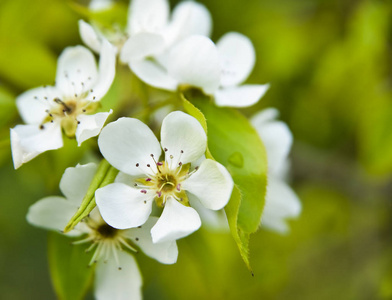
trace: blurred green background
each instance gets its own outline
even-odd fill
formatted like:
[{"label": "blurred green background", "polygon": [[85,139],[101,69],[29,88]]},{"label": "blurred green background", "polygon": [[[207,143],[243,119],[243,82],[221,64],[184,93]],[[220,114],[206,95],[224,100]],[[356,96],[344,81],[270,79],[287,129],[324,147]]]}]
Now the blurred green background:
[{"label": "blurred green background", "polygon": [[[247,0],[202,1],[212,13],[214,28],[212,37],[214,42],[227,31],[238,31],[250,37],[256,47],[257,63],[248,83],[271,83],[271,89],[258,104],[242,111],[249,116],[265,107],[277,107],[281,112],[281,119],[288,123],[295,137],[292,158],[291,182],[303,205],[303,212],[299,219],[291,222],[291,232],[284,236],[263,230],[251,236],[250,257],[255,276],[249,274],[230,235],[202,230],[178,242],[180,253],[177,264],[170,266],[161,265],[142,254],[136,254],[144,280],[144,299],[392,299],[392,77],[392,1],[316,0]],[[0,177],[0,299],[54,299],[55,295],[51,286],[46,255],[46,232],[28,225],[25,218],[28,207],[42,197],[58,193],[58,182],[66,167],[75,165],[83,157],[86,146],[75,150],[76,141],[68,141],[64,149],[45,153],[16,171],[12,167],[9,140],[9,128],[21,123],[14,104],[17,95],[28,89],[54,81],[57,57],[66,46],[81,44],[76,21],[81,18],[70,1],[52,0],[0,0]],[[108,98],[122,95],[122,90],[115,84]]]}]

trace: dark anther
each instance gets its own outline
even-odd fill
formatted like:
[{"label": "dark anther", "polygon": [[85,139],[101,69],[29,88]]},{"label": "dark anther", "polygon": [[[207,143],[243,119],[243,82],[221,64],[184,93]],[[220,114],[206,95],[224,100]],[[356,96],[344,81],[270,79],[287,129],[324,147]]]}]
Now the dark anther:
[{"label": "dark anther", "polygon": [[169,150],[166,148],[164,148],[164,151],[167,152]]},{"label": "dark anther", "polygon": [[44,129],[44,125],[40,125],[39,129],[40,128],[42,131]]},{"label": "dark anther", "polygon": [[139,167],[139,163],[136,163],[136,167]]},{"label": "dark anther", "polygon": [[150,167],[150,164],[147,164],[147,167]]},{"label": "dark anther", "polygon": [[137,237],[134,239],[137,241],[139,241],[139,238]]}]

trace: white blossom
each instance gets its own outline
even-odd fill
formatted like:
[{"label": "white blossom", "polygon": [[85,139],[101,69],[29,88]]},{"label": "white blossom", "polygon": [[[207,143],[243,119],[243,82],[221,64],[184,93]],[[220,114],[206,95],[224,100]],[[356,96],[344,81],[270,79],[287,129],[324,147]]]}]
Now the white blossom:
[{"label": "white blossom", "polygon": [[284,122],[275,120],[279,114],[276,109],[270,108],[257,113],[252,119],[252,123],[257,130],[266,148],[268,164],[268,181],[266,198],[266,202],[261,221],[262,225],[273,230],[283,233],[287,232],[289,229],[285,221],[286,218],[293,218],[298,217],[301,212],[301,203],[297,196],[285,180],[286,174],[289,167],[288,155],[293,141],[293,138],[290,130]]},{"label": "white blossom", "polygon": [[[116,182],[96,191],[96,202],[105,221],[112,226],[120,229],[136,227],[144,223],[152,211],[153,201],[164,210],[158,221],[151,231],[153,243],[174,240],[188,235],[200,227],[201,223],[198,213],[190,205],[188,196],[192,195],[206,208],[212,210],[219,210],[227,204],[233,188],[233,182],[229,173],[221,164],[209,159],[203,159],[206,148],[207,137],[200,123],[194,118],[182,112],[177,111],[169,114],[163,121],[161,131],[161,144],[151,130],[143,123],[137,119],[123,118],[109,124],[103,129],[98,141],[101,152],[108,162],[121,171]],[[161,161],[162,148],[164,156]]]},{"label": "white blossom", "polygon": [[219,106],[244,107],[253,105],[262,97],[269,88],[269,84],[247,84],[241,85],[247,78],[253,69],[255,62],[255,53],[252,42],[246,36],[233,32],[225,34],[215,45],[208,37],[201,35],[192,35],[182,40],[170,48],[165,55],[158,60],[144,59],[146,60],[130,61],[130,66],[134,73],[141,79],[148,84],[158,88],[174,91],[181,85],[190,85],[202,89],[205,93],[214,97],[215,103]]},{"label": "white blossom", "polygon": [[85,44],[95,51],[99,51],[102,41],[106,39],[117,47],[117,51],[120,55],[120,60],[127,64],[131,61],[137,62],[144,59],[161,54],[173,44],[187,36],[194,34],[198,34],[209,35],[211,30],[211,18],[207,9],[201,4],[191,1],[184,1],[178,4],[174,9],[170,18],[169,2],[166,0],[131,0],[129,7],[127,24],[125,30],[115,26],[110,30],[105,30],[97,25],[91,25],[81,20],[79,22],[79,29],[81,37]]},{"label": "white blossom", "polygon": [[47,86],[35,88],[24,93],[17,98],[16,103],[21,116],[27,125],[18,125],[11,130],[11,139],[12,155],[15,169],[45,151],[59,148],[63,146],[62,131],[69,137],[75,137],[79,145],[84,141],[94,136],[98,135],[107,118],[111,112],[94,113],[99,105],[99,101],[106,93],[110,87],[115,75],[115,53],[112,46],[106,41],[101,49],[99,67],[98,71],[94,56],[89,50],[81,46],[69,47],[64,50],[58,60],[55,86]]},{"label": "white blossom", "polygon": [[[141,291],[142,279],[135,258],[129,252],[135,252],[139,249],[147,255],[164,264],[171,264],[177,262],[178,250],[175,242],[170,242],[154,244],[151,239],[150,230],[157,221],[157,217],[150,217],[145,224],[136,228],[121,230],[115,229],[104,222],[97,209],[94,209],[84,221],[80,223],[66,235],[74,237],[82,237],[73,244],[89,244],[86,248],[87,252],[94,251],[89,265],[96,263],[95,276],[95,297],[102,300],[111,299],[117,300],[128,299],[142,299]],[[53,196],[45,198],[32,205],[29,209],[26,219],[33,225],[47,229],[61,232],[80,205],[82,200],[97,169],[96,164],[79,165],[75,168],[68,168],[61,179],[60,188],[66,198]]]}]

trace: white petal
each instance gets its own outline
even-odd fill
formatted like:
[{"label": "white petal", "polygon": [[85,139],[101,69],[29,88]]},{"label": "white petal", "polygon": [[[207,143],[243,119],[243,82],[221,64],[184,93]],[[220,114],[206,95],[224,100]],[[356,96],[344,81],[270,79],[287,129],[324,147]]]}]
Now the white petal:
[{"label": "white petal", "polygon": [[[68,222],[78,209],[78,206],[71,202],[61,197],[52,196],[42,199],[31,206],[26,217],[28,222],[33,225],[46,229],[51,230],[62,232]],[[76,236],[81,234],[82,232],[75,230],[73,230],[66,235]]]},{"label": "white petal", "polygon": [[94,28],[89,24],[82,20],[79,20],[78,25],[79,23],[79,31],[82,41],[90,48],[97,53],[99,53],[101,48],[102,43],[101,39]]},{"label": "white petal", "polygon": [[[159,143],[153,132],[149,128],[149,127],[139,120],[131,118],[121,118],[116,121],[109,124],[103,128],[98,140],[99,147],[103,155],[109,162],[109,163],[122,172],[132,175],[145,174],[151,172],[147,165],[155,166],[153,159],[150,155],[153,154],[156,160],[160,157],[161,152],[161,148]],[[139,163],[139,167],[135,166]]]},{"label": "white petal", "polygon": [[163,50],[165,45],[165,42],[162,36],[158,34],[145,32],[141,32],[130,37],[125,43],[122,48],[120,56],[121,61],[127,63],[134,59],[142,59],[157,54]]},{"label": "white petal", "polygon": [[116,57],[116,48],[109,43],[105,38],[102,43],[100,54],[99,67],[99,72],[95,81],[93,81],[93,84],[88,95],[88,99],[98,101],[106,94],[110,87],[113,81],[115,75]]},{"label": "white petal", "polygon": [[172,241],[160,243],[153,243],[150,231],[151,229],[156,223],[158,219],[157,217],[150,217],[145,224],[136,228],[131,228],[126,231],[126,236],[132,240],[145,254],[151,257],[164,264],[172,264],[177,261],[178,253],[178,249],[175,241]]},{"label": "white petal", "polygon": [[62,135],[60,125],[56,123],[45,123],[44,129],[40,129],[38,125],[18,125],[10,130],[11,140],[12,156],[15,169],[19,168],[22,164],[27,162],[34,158],[38,155],[46,151],[61,148],[63,145]]},{"label": "white petal", "polygon": [[170,157],[172,154],[174,166],[177,166],[180,161],[184,164],[195,161],[203,155],[207,146],[207,137],[204,130],[198,121],[193,117],[185,113],[179,111],[175,111],[166,116],[162,123],[161,132],[161,144],[163,149],[167,148],[165,155],[166,161],[170,162]]},{"label": "white petal", "polygon": [[20,114],[23,120],[28,124],[41,124],[48,115],[49,114],[45,111],[50,108],[50,101],[56,98],[61,98],[61,92],[54,87],[50,86],[46,86],[29,90],[18,96],[16,100],[16,104],[18,108]]},{"label": "white petal", "polygon": [[284,233],[288,231],[288,227],[285,221],[285,218],[295,218],[300,214],[301,210],[301,203],[296,195],[290,187],[284,182],[271,176],[269,177],[267,189],[266,202],[261,221],[261,224],[271,229],[281,233]]},{"label": "white petal", "polygon": [[214,95],[215,97],[215,103],[219,106],[241,107],[245,107],[250,106],[256,104],[269,88],[269,84],[262,85],[243,85],[236,87],[229,87],[220,89],[216,91]]},{"label": "white petal", "polygon": [[265,146],[267,154],[269,174],[278,175],[284,167],[293,142],[293,137],[291,132],[287,125],[283,122],[274,120],[277,115],[277,111],[270,109],[262,111],[254,116],[251,120],[252,123],[258,132]]},{"label": "white petal", "polygon": [[[141,288],[142,284],[142,279],[136,262],[133,256],[124,251],[117,251],[119,266],[115,261],[114,257],[110,257],[106,263],[102,259],[98,263],[95,272],[95,284],[94,295],[97,300],[130,300],[128,299],[137,300],[142,300],[142,294]],[[120,266],[122,270],[118,270]]]},{"label": "white petal", "polygon": [[131,35],[141,32],[146,32],[157,33],[161,31],[168,21],[169,11],[170,10],[168,0],[132,0],[129,7],[128,20],[128,33]]},{"label": "white petal", "polygon": [[221,85],[225,87],[230,86],[234,86],[239,84],[246,80],[253,68],[255,63],[255,51],[251,40],[242,34],[234,32],[230,32],[225,34],[217,43],[217,47],[219,52],[221,66],[222,68]]},{"label": "white petal", "polygon": [[206,158],[200,166],[198,170],[182,183],[182,188],[196,196],[207,209],[218,210],[224,207],[228,202],[230,198],[233,187],[233,181],[229,173],[224,166],[217,162]]},{"label": "white petal", "polygon": [[147,59],[140,60],[136,59],[129,62],[129,66],[132,71],[144,82],[154,87],[172,91],[176,90],[178,82],[168,74],[166,69],[155,61]]},{"label": "white petal", "polygon": [[97,69],[94,55],[86,48],[82,46],[77,46],[73,47],[67,47],[61,54],[58,60],[56,79],[56,87],[67,97],[74,97],[75,94],[79,95],[89,90],[97,77]]},{"label": "white petal", "polygon": [[169,23],[168,27],[165,31],[165,37],[169,46],[175,42],[185,38],[192,35],[197,35],[210,36],[212,25],[212,19],[210,14],[207,8],[203,5],[199,3],[192,1],[183,1],[178,4],[173,10],[171,22]]},{"label": "white petal", "polygon": [[73,205],[79,206],[82,202],[82,201],[97,170],[97,165],[93,163],[90,163],[85,165],[78,165],[75,167],[70,167],[66,169],[61,179],[60,184],[60,189],[69,202],[75,203]]},{"label": "white petal", "polygon": [[139,226],[145,223],[151,213],[152,205],[152,201],[155,195],[148,192],[145,194],[141,193],[140,189],[133,188],[121,183],[113,183],[99,189],[95,193],[96,203],[103,219],[111,226],[118,229],[125,229]]},{"label": "white petal", "polygon": [[89,9],[95,11],[99,11],[104,10],[110,8],[113,4],[112,0],[91,0],[89,4]]},{"label": "white petal", "polygon": [[220,81],[220,72],[221,74],[218,51],[216,47],[212,41],[208,38],[200,35],[195,35],[187,38],[175,45],[170,52],[168,64],[168,73],[180,83],[192,85],[203,89],[205,93],[210,94],[214,93],[218,88]]},{"label": "white petal", "polygon": [[198,214],[193,208],[185,206],[181,204],[173,198],[169,198],[166,202],[163,212],[158,221],[151,231],[152,239],[154,243],[160,243],[164,242],[173,241],[181,238],[187,236],[195,231],[200,228],[201,224],[200,218]]},{"label": "white petal", "polygon": [[75,135],[79,147],[81,143],[90,138],[98,135],[105,123],[108,117],[112,113],[112,109],[108,112],[97,113],[93,115],[79,115],[77,118],[78,122],[80,122],[77,127]]},{"label": "white petal", "polygon": [[207,227],[210,231],[221,232],[229,232],[230,230],[225,212],[223,209],[216,211],[207,208],[203,206],[196,196],[188,193],[188,197],[190,205],[196,210],[200,217],[203,225],[203,227]]}]

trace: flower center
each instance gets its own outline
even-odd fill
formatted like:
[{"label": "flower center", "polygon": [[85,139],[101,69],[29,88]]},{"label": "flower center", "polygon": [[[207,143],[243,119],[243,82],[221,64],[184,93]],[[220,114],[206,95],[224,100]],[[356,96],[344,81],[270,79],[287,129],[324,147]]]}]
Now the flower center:
[{"label": "flower center", "polygon": [[69,137],[74,137],[76,132],[77,126],[81,122],[77,120],[78,116],[82,114],[95,112],[98,107],[99,103],[86,100],[81,97],[75,96],[76,97],[63,100],[59,98],[54,98],[51,104],[51,108],[46,110],[48,116],[44,120],[40,128],[44,130],[44,124],[48,122],[52,123],[56,121],[60,122],[62,128],[65,134]]},{"label": "flower center", "polygon": [[100,225],[99,225],[97,229],[96,230],[99,235],[103,238],[115,238],[116,236],[119,232],[119,230],[112,227],[105,223]]},{"label": "flower center", "polygon": [[[89,266],[101,259],[107,261],[110,257],[115,260],[117,264],[119,269],[121,269],[118,258],[117,252],[122,250],[127,249],[133,252],[138,252],[131,244],[130,238],[124,235],[124,230],[116,229],[106,224],[104,220],[99,216],[97,220],[93,218],[89,217],[85,218],[84,222],[87,226],[89,228],[87,237],[81,240],[74,242],[73,244],[91,243],[90,247],[86,248],[86,253],[94,249],[95,249],[94,253],[90,261]],[[136,237],[133,240],[137,242],[140,239]]]},{"label": "flower center", "polygon": [[[169,197],[173,198],[185,206],[189,206],[188,198],[185,192],[181,187],[182,182],[189,176],[190,163],[183,165],[181,162],[173,163],[173,157],[169,156],[170,160],[156,162],[153,154],[149,155],[153,158],[156,167],[154,170],[149,163],[147,165],[148,171],[144,170],[148,177],[136,180],[135,186],[142,188],[139,192],[146,194],[147,190],[155,192],[155,200],[158,206],[163,207]],[[136,167],[143,167],[137,163]]]}]

